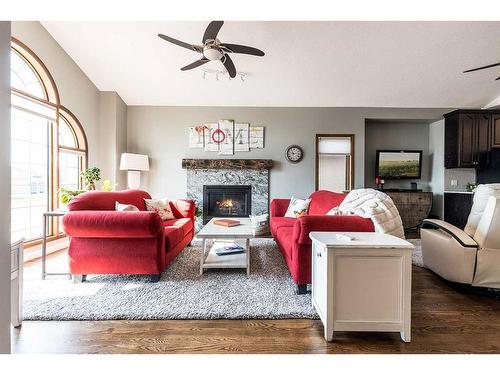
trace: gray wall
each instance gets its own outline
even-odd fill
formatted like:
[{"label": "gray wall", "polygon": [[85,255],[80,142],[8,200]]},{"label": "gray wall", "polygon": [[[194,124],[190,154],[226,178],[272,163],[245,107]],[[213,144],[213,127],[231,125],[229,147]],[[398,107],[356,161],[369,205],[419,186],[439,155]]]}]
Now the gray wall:
[{"label": "gray wall", "polygon": [[[129,152],[143,153],[150,156],[152,170],[142,173],[142,187],[159,197],[181,197],[186,195],[186,173],[181,167],[181,159],[186,157],[201,158],[228,158],[216,154],[188,148],[187,128],[205,122],[213,122],[225,118],[265,126],[265,148],[244,153],[236,153],[232,158],[268,158],[275,160],[275,166],[271,171],[271,197],[288,197],[292,195],[299,197],[307,197],[314,189],[314,167],[315,133],[332,133],[355,134],[355,187],[364,187],[365,119],[391,119],[410,118],[418,120],[423,119],[438,119],[450,109],[404,109],[382,108],[336,108],[216,107],[173,107],[129,106],[127,116],[127,143]],[[305,154],[303,161],[298,164],[291,164],[284,160],[284,149],[291,144],[302,145]]]},{"label": "gray wall", "polygon": [[365,187],[375,187],[376,161],[376,150],[422,150],[422,168],[421,179],[417,180],[403,180],[399,181],[391,180],[386,180],[384,188],[397,188],[410,189],[410,182],[417,182],[419,188],[426,190],[429,186],[429,123],[417,122],[409,120],[403,121],[386,121],[382,120],[372,121],[366,121],[365,144]]},{"label": "gray wall", "polygon": [[10,353],[10,289],[10,40],[11,26],[10,22],[0,22],[0,211],[2,214],[0,216],[0,353]]},{"label": "gray wall", "polygon": [[117,190],[126,188],[126,176],[125,172],[119,170],[119,166],[121,153],[126,152],[127,144],[127,130],[126,128],[127,108],[124,102],[116,92],[100,92],[99,96],[99,101],[100,105],[99,110],[99,132],[101,141],[105,139],[105,142],[100,142],[99,152],[100,160],[98,165],[101,170],[101,175],[103,180],[108,179],[115,185]]},{"label": "gray wall", "polygon": [[127,107],[125,103],[117,93],[115,106],[116,108],[116,135],[115,164],[115,182],[117,185],[116,189],[125,189],[127,185],[126,171],[120,171],[119,168],[121,154],[127,152]]}]

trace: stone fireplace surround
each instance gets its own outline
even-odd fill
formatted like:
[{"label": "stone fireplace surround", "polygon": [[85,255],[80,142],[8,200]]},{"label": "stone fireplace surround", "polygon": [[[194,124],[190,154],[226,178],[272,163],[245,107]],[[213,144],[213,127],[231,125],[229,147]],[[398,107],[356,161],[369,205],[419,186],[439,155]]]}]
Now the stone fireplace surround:
[{"label": "stone fireplace surround", "polygon": [[[252,215],[264,214],[269,212],[269,172],[273,165],[273,161],[266,159],[182,159],[182,168],[187,169],[187,197],[194,200],[200,209],[203,207],[203,185],[250,185],[252,188]],[[197,231],[202,225],[202,217],[196,217],[196,225]]]}]

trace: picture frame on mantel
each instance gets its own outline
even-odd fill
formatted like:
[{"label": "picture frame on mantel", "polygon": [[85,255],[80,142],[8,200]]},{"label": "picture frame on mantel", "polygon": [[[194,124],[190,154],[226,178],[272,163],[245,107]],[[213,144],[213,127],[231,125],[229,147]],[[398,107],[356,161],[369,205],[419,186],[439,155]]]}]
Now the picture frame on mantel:
[{"label": "picture frame on mantel", "polygon": [[250,151],[250,136],[249,131],[250,125],[247,123],[234,123],[234,152],[246,152]]},{"label": "picture frame on mantel", "polygon": [[249,132],[250,142],[250,148],[253,149],[263,149],[264,147],[264,127],[262,126],[250,126]]},{"label": "picture frame on mantel", "polygon": [[215,142],[213,137],[215,136],[216,132],[218,132],[218,123],[206,123],[204,126],[204,151],[213,152],[218,152],[219,150],[219,143]]},{"label": "picture frame on mantel", "polygon": [[264,148],[264,126],[252,126],[248,123],[237,123],[233,120],[223,119],[216,123],[206,123],[188,128],[188,138],[189,148],[202,149],[207,152],[217,152],[221,155],[233,155],[237,152],[248,152],[252,149],[260,149]]},{"label": "picture frame on mantel", "polygon": [[217,133],[215,133],[215,141],[219,143],[219,154],[224,155],[234,155],[234,120],[219,120],[219,128]]},{"label": "picture frame on mantel", "polygon": [[204,131],[205,125],[199,125],[192,127],[188,128],[188,134],[189,148],[196,148],[203,149],[204,147]]}]

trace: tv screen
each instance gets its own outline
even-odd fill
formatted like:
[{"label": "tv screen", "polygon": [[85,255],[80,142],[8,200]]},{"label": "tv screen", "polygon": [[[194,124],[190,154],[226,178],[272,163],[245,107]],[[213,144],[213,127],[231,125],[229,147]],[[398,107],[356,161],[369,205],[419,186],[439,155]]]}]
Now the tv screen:
[{"label": "tv screen", "polygon": [[383,179],[420,179],[421,173],[422,151],[390,150],[377,150],[376,175]]}]

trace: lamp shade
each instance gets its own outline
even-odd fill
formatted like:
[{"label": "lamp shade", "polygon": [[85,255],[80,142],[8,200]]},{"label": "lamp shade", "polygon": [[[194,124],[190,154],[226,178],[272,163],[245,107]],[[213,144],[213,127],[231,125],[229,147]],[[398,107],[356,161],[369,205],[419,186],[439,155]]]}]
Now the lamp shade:
[{"label": "lamp shade", "polygon": [[121,156],[120,165],[120,170],[145,171],[149,171],[149,160],[147,155],[127,153],[123,153]]}]

